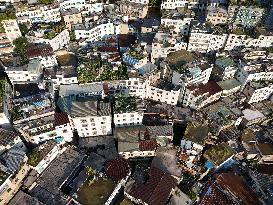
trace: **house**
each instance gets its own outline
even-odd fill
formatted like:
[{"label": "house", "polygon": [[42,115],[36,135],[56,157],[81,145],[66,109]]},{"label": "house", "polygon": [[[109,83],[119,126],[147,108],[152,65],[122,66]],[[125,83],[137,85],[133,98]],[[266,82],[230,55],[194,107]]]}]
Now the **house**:
[{"label": "house", "polygon": [[[146,3],[145,5],[141,3],[137,3],[136,1],[132,1],[122,0],[123,1],[116,2],[118,8],[119,14],[123,14],[124,16],[124,18],[128,18],[128,20],[136,19],[140,18],[142,19],[146,17],[148,10],[148,6]],[[125,22],[125,19],[124,20]]]},{"label": "house", "polygon": [[142,104],[139,99],[138,99],[133,96],[128,96],[120,94],[121,95],[116,95],[115,99],[114,110],[114,123],[116,127],[127,126],[137,125],[141,125],[142,124],[143,114],[144,109]]},{"label": "house", "polygon": [[169,10],[176,9],[180,7],[186,7],[184,6],[188,5],[188,0],[178,0],[174,1],[170,0],[164,0],[163,2],[162,0],[161,7],[162,11],[164,9]]},{"label": "house", "polygon": [[103,135],[108,135],[112,134],[112,129],[111,125],[112,121],[111,110],[110,103],[99,100],[95,96],[87,97],[82,97],[70,96],[68,97],[63,97],[58,99],[58,105],[62,111],[67,113],[69,117],[72,128],[77,131],[80,137],[98,136]]},{"label": "house", "polygon": [[197,24],[192,26],[189,39],[188,47],[188,51],[197,51],[205,53],[208,52],[213,51],[217,51],[223,48],[224,48],[228,35],[223,31],[213,30],[212,28],[208,27],[205,25],[199,23]]},{"label": "house", "polygon": [[131,126],[129,127],[119,127],[114,129],[114,137],[117,139],[118,143],[118,151],[119,155],[126,159],[130,158],[143,157],[151,157],[155,155],[155,151],[157,146],[157,143],[155,138],[151,138],[149,134],[146,130],[144,126]]},{"label": "house", "polygon": [[37,180],[34,181],[34,184],[30,192],[31,195],[36,198],[43,203],[48,204],[48,203],[52,204],[56,203],[67,203],[69,198],[66,198],[64,193],[59,189],[68,179],[72,175],[74,171],[81,163],[85,155],[76,150],[73,146],[68,146],[63,152],[58,154],[57,156],[44,171]]},{"label": "house", "polygon": [[188,86],[186,87],[184,92],[182,96],[181,102],[183,106],[187,106],[192,108],[195,109],[199,109],[207,105],[220,99],[221,96],[223,91],[221,87],[215,82],[213,81],[209,81],[208,83]]},{"label": "house", "polygon": [[82,24],[83,21],[81,13],[76,9],[69,9],[71,10],[66,10],[62,13],[62,17],[65,23],[66,27],[70,32],[71,30],[73,26],[73,25],[78,24]]},{"label": "house", "polygon": [[246,110],[242,110],[243,116],[243,124],[249,125],[263,122],[265,119],[266,118],[260,111],[252,109],[244,109]]},{"label": "house", "polygon": [[13,52],[13,48],[12,43],[8,38],[6,33],[0,33],[0,55],[8,54],[12,52]]},{"label": "house", "polygon": [[57,155],[61,153],[61,148],[55,141],[51,140],[41,144],[37,147],[33,149],[29,155],[28,159],[28,163],[33,169],[37,171],[37,173],[41,174],[49,165],[57,156]]},{"label": "house", "polygon": [[234,151],[232,149],[228,144],[224,143],[216,145],[215,145],[207,150],[205,151],[204,155],[209,161],[213,163],[216,168],[223,166],[231,160],[232,160],[233,155]]},{"label": "house", "polygon": [[63,0],[59,2],[61,4],[59,5],[61,10],[67,10],[75,8],[79,10],[80,11],[84,10],[86,3],[86,1],[84,0]]},{"label": "house", "polygon": [[171,192],[176,186],[177,181],[169,174],[162,171],[154,167],[151,167],[150,172],[150,176],[146,183],[144,184],[139,184],[132,182],[128,182],[125,188],[125,196],[129,199],[135,203],[146,204],[165,204],[167,201],[169,197]]},{"label": "house", "polygon": [[53,53],[53,48],[48,44],[39,44],[35,45],[32,45],[28,47],[26,53],[26,57],[30,60],[35,59],[39,59],[40,61],[41,66],[44,68],[52,67],[56,67],[58,64],[56,57]]},{"label": "house", "polygon": [[27,82],[34,82],[32,83],[38,82],[42,75],[42,65],[40,59],[33,59],[29,61],[28,64],[20,66],[11,66],[5,67],[5,71],[8,77],[12,84]]},{"label": "house", "polygon": [[16,20],[15,19],[12,19],[8,20],[3,20],[2,23],[5,30],[6,35],[10,42],[12,42],[19,37],[23,36],[22,35]]},{"label": "house", "polygon": [[160,24],[160,22],[155,18],[147,18],[149,19],[144,19],[141,26],[141,33],[143,33],[156,32]]},{"label": "house", "polygon": [[21,191],[18,191],[9,203],[11,205],[45,205],[41,202],[37,199],[38,198],[33,197],[26,193],[20,190]]},{"label": "house", "polygon": [[36,119],[40,117],[48,116],[54,114],[54,107],[51,94],[42,89],[40,89],[36,83],[30,83],[28,84],[15,84],[13,89],[12,96],[12,97],[8,103],[7,103],[9,107],[10,111],[9,113],[12,117],[13,123],[16,124],[22,122]]},{"label": "house", "polygon": [[261,161],[267,163],[272,163],[273,157],[273,145],[270,143],[257,143],[256,146],[261,156]]},{"label": "house", "polygon": [[208,7],[207,15],[206,20],[208,22],[209,22],[214,25],[220,25],[227,24],[228,22],[228,14],[227,10],[223,9],[225,8],[217,7]]},{"label": "house", "polygon": [[263,101],[269,99],[269,98],[273,93],[273,85],[270,83],[265,82],[261,81],[262,82],[251,82],[247,83],[243,91],[244,94],[246,95],[248,103],[251,104],[257,102]]},{"label": "house", "polygon": [[215,68],[218,70],[217,75],[220,76],[221,80],[225,80],[229,79],[234,78],[237,71],[237,66],[235,62],[231,57],[222,56],[217,58],[216,57],[215,66],[216,64]]},{"label": "house", "polygon": [[237,80],[233,78],[230,79],[221,81],[218,81],[217,83],[223,91],[222,93],[222,97],[225,97],[238,92],[239,90],[240,92],[241,87],[241,83]]},{"label": "house", "polygon": [[256,147],[256,136],[254,131],[250,129],[244,129],[241,135],[241,140],[243,148],[244,148],[247,155],[247,157],[245,158],[252,160],[250,159],[254,159],[259,153]]}]

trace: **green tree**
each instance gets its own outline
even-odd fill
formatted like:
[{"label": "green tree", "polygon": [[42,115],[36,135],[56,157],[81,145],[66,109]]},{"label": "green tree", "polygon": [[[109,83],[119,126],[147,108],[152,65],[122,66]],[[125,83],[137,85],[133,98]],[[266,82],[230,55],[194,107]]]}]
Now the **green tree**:
[{"label": "green tree", "polygon": [[13,45],[15,46],[14,51],[14,52],[20,56],[21,63],[23,64],[27,63],[27,59],[26,54],[27,48],[29,45],[29,43],[26,37],[23,36],[18,38],[13,41]]},{"label": "green tree", "polygon": [[25,36],[28,32],[29,30],[27,25],[25,24],[19,24],[19,28],[23,36]]},{"label": "green tree", "polygon": [[38,0],[38,3],[41,4],[50,4],[54,3],[55,0]]},{"label": "green tree", "polygon": [[85,169],[87,175],[90,176],[94,175],[94,171],[93,170],[90,166],[86,166]]}]

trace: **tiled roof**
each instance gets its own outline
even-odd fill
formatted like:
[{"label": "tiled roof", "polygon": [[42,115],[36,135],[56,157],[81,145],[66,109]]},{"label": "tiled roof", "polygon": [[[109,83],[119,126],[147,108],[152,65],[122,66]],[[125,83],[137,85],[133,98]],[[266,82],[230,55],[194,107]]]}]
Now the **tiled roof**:
[{"label": "tiled roof", "polygon": [[163,125],[161,126],[146,126],[146,128],[149,133],[151,137],[166,136],[173,136],[173,126],[171,125]]},{"label": "tiled roof", "polygon": [[27,49],[26,54],[27,58],[32,58],[41,56],[45,57],[43,56],[48,56],[53,54],[53,50],[51,46],[48,44],[40,44],[36,45],[32,45]]},{"label": "tiled roof", "polygon": [[223,190],[216,185],[214,184],[207,188],[207,189],[204,196],[202,198],[199,204],[200,205],[236,205],[236,203],[226,194],[225,194]]},{"label": "tiled roof", "polygon": [[216,82],[212,81],[209,82],[205,84],[203,84],[199,86],[193,85],[188,87],[188,89],[192,91],[194,96],[197,96],[195,97],[202,95],[206,93],[209,93],[209,96],[211,96],[222,91],[222,89]]},{"label": "tiled roof", "polygon": [[13,132],[0,128],[0,144],[1,146],[5,146],[11,143],[18,135],[14,132]]},{"label": "tiled roof", "polygon": [[228,191],[234,195],[241,201],[246,205],[254,205],[258,204],[258,198],[255,192],[247,186],[247,183],[246,185],[239,176],[232,173],[222,173],[216,177],[216,180],[217,182],[223,189]]},{"label": "tiled roof", "polygon": [[67,114],[65,113],[55,113],[55,126],[58,126],[63,125],[69,123],[69,119]]},{"label": "tiled roof", "polygon": [[156,146],[157,148],[157,143],[155,139],[151,139],[153,140],[143,140],[139,141],[139,150],[142,151],[151,151],[155,150]]},{"label": "tiled roof", "polygon": [[167,201],[169,197],[171,190],[175,187],[177,182],[176,181],[171,175],[167,174],[156,168],[152,167],[150,171],[150,176],[148,180],[145,184],[134,184],[132,188],[129,193],[132,196],[137,199],[141,199],[141,200],[149,205],[158,205],[165,204]]},{"label": "tiled roof", "polygon": [[112,159],[114,160],[110,160],[106,165],[106,168],[105,168],[107,176],[113,180],[113,181],[117,182],[125,178],[129,172],[130,167],[129,166],[128,162],[123,159]]}]

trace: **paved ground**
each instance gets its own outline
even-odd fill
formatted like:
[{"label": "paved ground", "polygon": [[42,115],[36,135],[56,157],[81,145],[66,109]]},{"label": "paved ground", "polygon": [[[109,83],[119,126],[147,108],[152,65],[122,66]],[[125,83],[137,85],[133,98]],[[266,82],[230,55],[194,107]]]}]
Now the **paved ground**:
[{"label": "paved ground", "polygon": [[30,170],[30,167],[26,164],[22,166],[22,167],[16,176],[11,182],[10,186],[9,187],[1,196],[0,201],[1,199],[0,205],[4,205],[8,204],[8,203],[13,197],[17,192],[21,186],[22,184],[23,179],[24,179]]}]

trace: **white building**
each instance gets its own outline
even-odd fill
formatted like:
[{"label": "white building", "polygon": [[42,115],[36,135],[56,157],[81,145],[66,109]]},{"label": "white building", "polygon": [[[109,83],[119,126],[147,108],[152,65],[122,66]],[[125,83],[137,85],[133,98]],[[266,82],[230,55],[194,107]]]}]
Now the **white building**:
[{"label": "white building", "polygon": [[243,92],[247,97],[248,102],[249,104],[262,101],[269,99],[269,98],[273,93],[273,87],[271,84],[263,86],[258,82],[251,82],[247,84],[246,85],[243,91]]},{"label": "white building", "polygon": [[68,44],[70,40],[69,31],[66,29],[64,30],[58,34],[52,39],[47,39],[39,37],[32,36],[28,36],[29,41],[32,43],[40,44],[38,43],[50,44],[54,51],[65,48]]},{"label": "white building", "polygon": [[3,20],[2,23],[5,30],[6,35],[10,42],[12,42],[17,38],[21,36],[22,36],[21,32],[17,23],[17,20],[15,19],[12,19],[8,20]]},{"label": "white building", "polygon": [[218,71],[218,76],[222,76],[221,77],[222,80],[226,80],[229,79],[234,78],[238,68],[236,64],[231,57],[227,57],[223,56],[224,57],[218,57],[215,62],[216,68]]},{"label": "white building", "polygon": [[80,11],[84,9],[86,4],[86,1],[84,0],[61,0],[60,2],[59,0],[60,8],[60,9],[64,10],[68,10],[72,8],[75,8],[79,10]]},{"label": "white building", "polygon": [[173,30],[177,33],[181,33],[183,35],[187,36],[189,33],[190,25],[193,18],[186,18],[188,17],[182,18],[174,18],[162,17],[161,20],[161,25],[163,25],[169,27],[173,27],[175,28]]},{"label": "white building", "polygon": [[255,81],[261,81],[259,80],[265,81],[269,81],[273,79],[273,72],[272,65],[269,64],[261,66],[265,62],[261,61],[247,61],[241,60],[240,62],[239,69],[236,75],[237,80],[239,80],[242,84],[241,90],[242,88],[243,90],[245,86],[248,82]]},{"label": "white building", "polygon": [[184,6],[188,5],[189,1],[187,0],[165,0],[163,1],[162,1],[161,5],[161,9],[167,9],[165,10],[175,9],[181,7],[186,7]]},{"label": "white building", "polygon": [[228,23],[228,14],[227,10],[224,9],[219,7],[208,7],[208,10],[206,20],[207,21],[213,24],[214,25],[222,25]]},{"label": "white building", "polygon": [[203,26],[199,24],[192,28],[189,40],[188,49],[190,51],[196,51],[203,52],[216,51],[221,50],[219,49],[224,48],[228,35],[223,33],[221,34],[217,34],[210,29],[211,28],[206,28]]},{"label": "white building", "polygon": [[116,28],[114,24],[109,22],[105,22],[103,23],[99,23],[95,25],[94,25],[90,28],[81,27],[83,28],[78,27],[75,27],[75,35],[77,40],[85,39],[87,43],[88,42],[91,42],[96,41],[103,37],[108,35],[115,34],[115,28]]},{"label": "white building", "polygon": [[112,129],[111,125],[112,123],[111,110],[110,103],[103,102],[93,98],[84,97],[76,99],[76,97],[71,96],[67,97],[59,98],[58,103],[62,110],[68,113],[71,125],[73,129],[77,131],[80,137],[86,137],[95,136],[108,135],[112,134]]},{"label": "white building", "polygon": [[142,124],[143,114],[144,114],[143,109],[143,105],[141,105],[140,99],[136,99],[136,98],[132,96],[128,96],[123,94],[120,94],[115,96],[114,115],[114,121],[115,127],[131,126],[136,125],[140,125]]},{"label": "white building", "polygon": [[180,50],[186,50],[187,46],[187,43],[183,41],[183,40],[182,36],[178,35],[171,35],[166,33],[158,32],[160,33],[156,33],[156,34],[153,41],[152,46],[151,61],[154,62],[159,58],[166,58],[169,53],[174,52]]},{"label": "white building", "polygon": [[220,99],[220,98],[222,94],[222,89],[218,84],[213,81],[210,81],[209,83],[203,84],[187,86],[181,94],[181,101],[183,106],[188,107],[195,109],[199,109],[207,105]]},{"label": "white building", "polygon": [[42,73],[42,65],[39,59],[34,59],[30,61],[29,62],[27,65],[25,65],[17,67],[7,67],[6,66],[5,71],[8,77],[12,84],[19,82],[37,82],[40,77],[41,77]]}]

